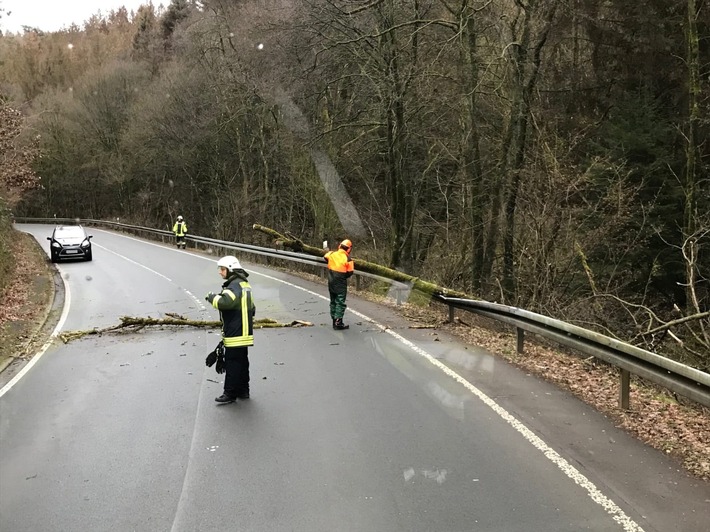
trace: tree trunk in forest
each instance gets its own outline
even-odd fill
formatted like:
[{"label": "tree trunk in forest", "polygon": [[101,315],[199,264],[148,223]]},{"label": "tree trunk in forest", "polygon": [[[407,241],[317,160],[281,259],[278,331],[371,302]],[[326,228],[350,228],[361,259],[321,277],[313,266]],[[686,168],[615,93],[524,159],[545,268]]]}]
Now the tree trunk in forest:
[{"label": "tree trunk in forest", "polygon": [[[464,63],[465,67],[464,78],[467,129],[466,144],[464,150],[464,156],[465,172],[469,186],[470,200],[470,216],[472,236],[472,268],[471,272],[473,293],[477,293],[485,282],[483,278],[484,250],[484,211],[490,197],[490,190],[487,190],[483,181],[480,158],[479,135],[476,117],[476,93],[479,82],[477,47],[476,21],[473,13],[463,13],[466,18],[463,27]],[[468,10],[473,9],[467,5]]]},{"label": "tree trunk in forest", "polygon": [[[547,39],[556,10],[556,1],[550,5],[537,3],[525,5],[519,4],[523,11],[522,34],[518,42],[511,44],[511,65],[513,82],[511,111],[508,129],[508,152],[503,155],[503,176],[510,174],[507,182],[505,204],[505,223],[503,241],[503,265],[502,286],[506,300],[510,303],[514,301],[516,296],[515,264],[515,216],[521,176],[525,159],[525,152],[527,145],[527,133],[530,117],[530,102],[540,68],[541,60],[541,51]],[[537,15],[539,9],[541,26],[536,36],[532,35]]]},{"label": "tree trunk in forest", "polygon": [[384,30],[381,40],[383,58],[386,68],[387,82],[389,86],[386,92],[389,96],[387,101],[383,102],[385,106],[387,134],[387,171],[391,201],[392,215],[393,244],[390,262],[393,268],[400,268],[406,271],[413,271],[414,241],[412,229],[415,197],[413,191],[411,176],[405,176],[404,168],[407,157],[407,141],[404,96],[405,88],[400,71],[398,56],[396,33],[392,16],[388,13],[381,13]]},{"label": "tree trunk in forest", "polygon": [[[699,41],[697,23],[698,12],[695,0],[688,0],[687,37],[688,92],[689,110],[687,133],[685,191],[684,218],[683,236],[685,240],[693,237],[696,231],[697,207],[697,155],[698,151],[697,136],[699,117],[700,74]],[[688,311],[692,312],[692,294],[695,265],[690,261],[686,261],[686,306]]]}]

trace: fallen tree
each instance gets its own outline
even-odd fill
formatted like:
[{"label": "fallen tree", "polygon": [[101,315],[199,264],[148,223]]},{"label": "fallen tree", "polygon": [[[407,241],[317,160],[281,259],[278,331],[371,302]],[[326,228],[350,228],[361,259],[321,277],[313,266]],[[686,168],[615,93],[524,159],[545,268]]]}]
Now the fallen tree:
[{"label": "fallen tree", "polygon": [[[64,343],[81,338],[88,335],[99,335],[110,333],[128,331],[133,332],[137,332],[148,326],[156,327],[175,326],[186,326],[198,328],[218,328],[222,325],[220,321],[191,320],[175,314],[169,314],[166,318],[137,317],[125,316],[120,318],[121,323],[116,325],[100,329],[69,331],[61,333],[58,336]],[[292,327],[301,327],[314,326],[311,322],[299,320],[295,320],[289,323],[280,323],[272,319],[266,318],[254,320],[254,329],[269,328]]]},{"label": "fallen tree", "polygon": [[[374,263],[359,259],[353,259],[356,271],[361,271],[409,285],[412,289],[427,295],[442,295],[467,299],[474,299],[470,295],[443,287],[437,285],[399,271]],[[277,246],[323,258],[327,250],[306,244],[296,237],[284,235],[270,228],[255,223],[252,228],[271,236]]]}]

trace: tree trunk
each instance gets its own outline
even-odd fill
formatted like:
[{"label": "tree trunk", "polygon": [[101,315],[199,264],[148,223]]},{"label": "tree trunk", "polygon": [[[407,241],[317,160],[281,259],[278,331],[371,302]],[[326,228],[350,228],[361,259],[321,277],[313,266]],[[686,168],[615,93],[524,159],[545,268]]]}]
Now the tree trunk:
[{"label": "tree trunk", "polygon": [[[688,94],[689,106],[689,111],[687,132],[685,193],[683,239],[693,238],[696,231],[697,209],[697,155],[698,151],[697,140],[697,133],[700,114],[699,105],[699,96],[701,92],[700,79],[699,36],[698,38],[697,18],[698,12],[695,0],[688,0],[687,35]],[[691,292],[695,265],[686,260],[686,308],[691,313],[693,297]]]},{"label": "tree trunk", "polygon": [[[400,71],[397,46],[397,30],[393,28],[393,17],[388,13],[382,13],[383,26],[386,30],[381,39],[383,57],[386,67],[388,100],[384,101],[387,127],[387,170],[392,212],[393,245],[390,263],[393,268],[400,268],[406,271],[412,271],[414,264],[415,245],[412,231],[415,197],[411,176],[406,176],[404,171],[407,158],[407,140],[404,96],[405,88]],[[395,8],[390,6],[384,6],[385,10]]]},{"label": "tree trunk", "polygon": [[477,47],[476,21],[473,13],[465,13],[466,19],[463,25],[464,64],[466,70],[464,74],[467,136],[465,140],[466,144],[464,150],[464,171],[469,184],[470,202],[470,217],[472,236],[471,240],[472,248],[472,267],[471,272],[473,293],[478,292],[484,283],[483,275],[484,253],[484,211],[489,202],[490,192],[486,189],[482,174],[480,158],[479,135],[476,117],[476,92],[479,82]]},{"label": "tree trunk", "polygon": [[[556,10],[556,2],[551,3],[520,5],[523,11],[522,34],[518,42],[510,46],[512,51],[510,55],[513,82],[510,120],[508,128],[510,141],[509,150],[503,157],[504,175],[509,174],[506,190],[505,209],[505,224],[503,242],[503,268],[502,283],[504,295],[509,303],[514,302],[516,295],[515,262],[515,215],[522,171],[524,164],[532,94],[535,88],[541,62],[541,51],[547,39]],[[541,25],[537,35],[533,35],[538,17]]]}]

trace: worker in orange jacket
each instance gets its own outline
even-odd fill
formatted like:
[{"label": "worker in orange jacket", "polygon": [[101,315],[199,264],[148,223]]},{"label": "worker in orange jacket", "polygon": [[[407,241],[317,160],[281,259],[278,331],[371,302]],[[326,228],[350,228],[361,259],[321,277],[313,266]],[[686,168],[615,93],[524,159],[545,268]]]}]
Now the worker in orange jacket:
[{"label": "worker in orange jacket", "polygon": [[335,251],[329,251],[323,256],[328,265],[328,285],[330,297],[330,313],[332,320],[334,329],[339,330],[349,329],[349,326],[343,323],[343,318],[346,307],[346,303],[348,280],[353,274],[354,270],[354,261],[350,258],[350,254],[352,247],[352,243],[349,239],[345,239],[340,243],[339,248]]}]

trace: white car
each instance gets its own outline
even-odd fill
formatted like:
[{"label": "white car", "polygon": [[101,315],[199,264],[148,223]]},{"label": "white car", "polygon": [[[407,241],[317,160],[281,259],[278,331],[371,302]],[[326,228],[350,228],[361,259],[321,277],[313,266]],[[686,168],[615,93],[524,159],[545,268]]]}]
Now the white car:
[{"label": "white car", "polygon": [[87,235],[83,227],[77,225],[75,226],[56,226],[51,237],[46,237],[50,242],[50,257],[52,262],[55,263],[63,259],[81,259],[87,261],[92,261],[92,247],[90,241],[93,235]]}]

